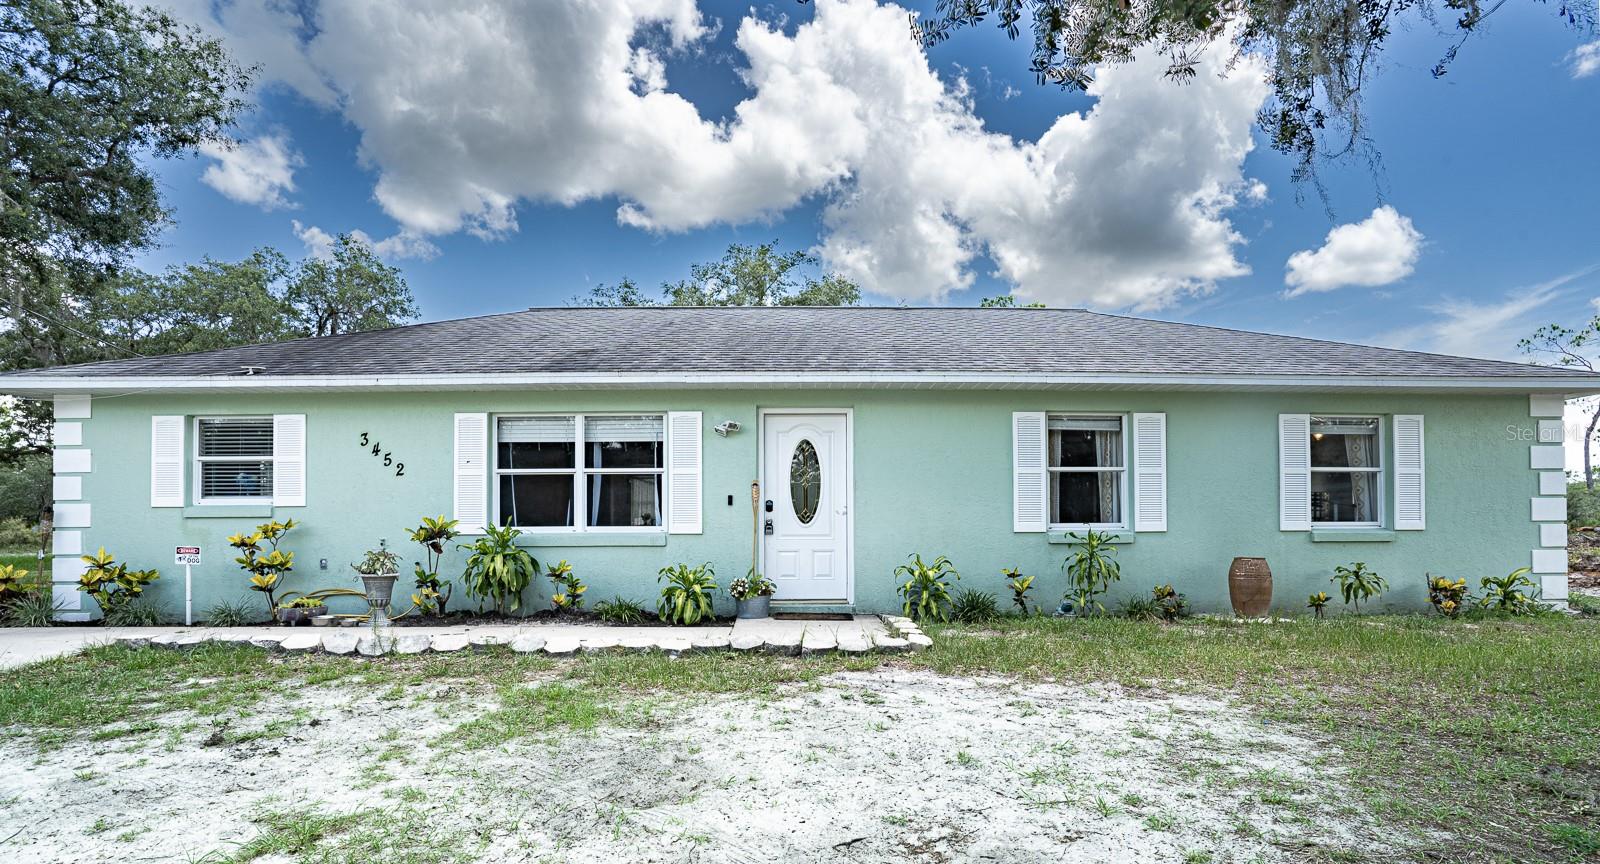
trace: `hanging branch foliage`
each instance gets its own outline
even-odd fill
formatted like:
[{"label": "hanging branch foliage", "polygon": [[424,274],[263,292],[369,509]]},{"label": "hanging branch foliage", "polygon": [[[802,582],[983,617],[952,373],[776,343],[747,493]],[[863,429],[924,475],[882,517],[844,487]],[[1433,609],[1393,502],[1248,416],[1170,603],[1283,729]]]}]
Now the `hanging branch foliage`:
[{"label": "hanging branch foliage", "polygon": [[[1431,72],[1443,78],[1465,42],[1506,1],[1454,0],[939,0],[927,21],[911,16],[912,36],[927,47],[942,43],[962,29],[992,20],[1014,40],[1028,27],[1033,40],[1030,67],[1039,83],[1084,90],[1092,81],[1095,67],[1130,62],[1140,48],[1153,47],[1168,59],[1167,76],[1180,83],[1194,79],[1202,53],[1212,49],[1229,51],[1230,67],[1246,55],[1264,59],[1272,96],[1258,114],[1258,123],[1273,148],[1297,159],[1294,180],[1311,185],[1327,200],[1316,173],[1319,162],[1356,154],[1378,169],[1378,152],[1365,130],[1363,96],[1393,27],[1416,18],[1454,38]],[[1595,4],[1589,0],[1561,0],[1553,5],[1559,17],[1577,31],[1592,33],[1596,23]]]}]

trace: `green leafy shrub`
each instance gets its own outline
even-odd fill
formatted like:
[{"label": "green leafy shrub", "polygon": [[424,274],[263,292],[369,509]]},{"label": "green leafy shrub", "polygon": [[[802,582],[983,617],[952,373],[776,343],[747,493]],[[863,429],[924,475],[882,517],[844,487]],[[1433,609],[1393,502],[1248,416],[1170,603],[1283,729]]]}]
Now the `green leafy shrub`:
[{"label": "green leafy shrub", "polygon": [[948,621],[952,602],[949,579],[959,581],[959,573],[946,556],[940,555],[931,562],[925,563],[919,553],[911,555],[908,564],[897,567],[893,573],[906,578],[897,591],[903,600],[903,614],[916,620]]},{"label": "green leafy shrub", "polygon": [[1002,569],[1002,575],[1006,577],[1006,586],[1012,593],[1012,602],[1024,616],[1030,614],[1028,594],[1036,577],[1022,574],[1019,568]]},{"label": "green leafy shrub", "polygon": [[31,552],[41,549],[48,541],[48,531],[42,530],[41,526],[35,521],[20,517],[0,519],[0,550],[17,550]]},{"label": "green leafy shrub", "polygon": [[994,594],[973,589],[964,589],[955,596],[952,605],[952,618],[967,623],[977,623],[993,619],[999,615],[998,600]]},{"label": "green leafy shrub", "polygon": [[1152,600],[1155,605],[1158,616],[1161,620],[1171,622],[1186,616],[1188,612],[1188,603],[1185,595],[1176,591],[1171,584],[1153,586],[1152,593]]},{"label": "green leafy shrub", "polygon": [[10,627],[47,627],[53,625],[55,615],[59,608],[50,589],[46,588],[25,593],[0,606],[0,623]]},{"label": "green leafy shrub", "polygon": [[1120,566],[1115,557],[1117,549],[1112,544],[1114,534],[1089,530],[1083,535],[1069,534],[1073,550],[1063,565],[1069,585],[1068,597],[1073,600],[1080,614],[1088,614],[1091,609],[1102,614],[1105,610],[1098,598],[1120,579]]},{"label": "green leafy shrub", "polygon": [[106,626],[125,627],[153,627],[166,623],[170,618],[162,608],[148,602],[138,600],[125,603],[106,612],[103,617],[103,622]]},{"label": "green leafy shrub", "polygon": [[321,599],[307,596],[301,596],[279,605],[277,609],[314,609],[325,605],[325,601]]},{"label": "green leafy shrub", "polygon": [[1363,562],[1354,562],[1348,566],[1341,565],[1335,568],[1335,574],[1331,581],[1336,582],[1346,605],[1352,605],[1359,614],[1361,602],[1367,602],[1379,596],[1388,589],[1388,583],[1377,573],[1367,568]]},{"label": "green leafy shrub", "polygon": [[1142,595],[1135,595],[1124,600],[1119,611],[1122,616],[1134,620],[1155,621],[1161,617],[1155,600],[1150,597]]},{"label": "green leafy shrub", "polygon": [[227,543],[241,553],[234,561],[250,575],[249,588],[265,595],[269,617],[277,606],[276,593],[283,585],[284,577],[293,570],[294,552],[279,550],[279,544],[287,533],[298,525],[292,518],[281,523],[274,520],[257,526],[252,533],[232,535]]},{"label": "green leafy shrub", "polygon": [[1567,484],[1567,522],[1570,529],[1594,526],[1600,526],[1600,489],[1591,492],[1583,481]]},{"label": "green leafy shrub", "polygon": [[553,582],[552,608],[558,611],[574,611],[581,610],[583,606],[583,596],[588,587],[573,572],[571,565],[564,559],[558,563],[548,567],[547,576]]},{"label": "green leafy shrub", "polygon": [[718,587],[714,580],[714,570],[708,561],[696,568],[683,563],[664,567],[659,571],[658,582],[664,581],[657,609],[658,617],[664,622],[680,625],[694,625],[713,618],[713,594]]},{"label": "green leafy shrub", "polygon": [[239,627],[253,625],[259,621],[259,615],[251,611],[253,606],[244,599],[236,601],[222,601],[215,604],[205,611],[204,620],[210,627]]},{"label": "green leafy shrub", "polygon": [[19,568],[12,564],[0,565],[0,605],[8,604],[28,594],[36,592],[39,587],[29,582],[26,578],[31,571]]},{"label": "green leafy shrub", "polygon": [[125,563],[119,563],[101,547],[96,554],[81,556],[81,560],[89,566],[80,577],[78,590],[88,594],[96,600],[108,624],[123,607],[131,605],[142,596],[145,587],[160,577],[157,570],[140,571],[130,570]]},{"label": "green leafy shrub", "polygon": [[1330,599],[1329,595],[1325,592],[1317,592],[1309,595],[1308,600],[1307,607],[1313,610],[1315,617],[1319,619],[1324,617],[1325,608]]},{"label": "green leafy shrub", "polygon": [[1519,616],[1530,614],[1537,611],[1538,588],[1529,575],[1531,568],[1521,567],[1502,577],[1485,577],[1480,581],[1484,594],[1479,602],[1480,607],[1489,611]]},{"label": "green leafy shrub", "polygon": [[504,614],[520,609],[521,595],[532,582],[540,567],[539,562],[524,550],[517,547],[514,540],[522,533],[509,525],[499,528],[491,525],[485,527],[485,535],[470,544],[461,545],[461,549],[470,553],[461,578],[469,596],[492,601],[495,611]]},{"label": "green leafy shrub", "polygon": [[459,521],[440,517],[423,517],[420,526],[409,531],[410,539],[424,547],[426,562],[414,562],[414,592],[411,599],[421,614],[445,615],[453,587],[439,579],[439,570],[446,545],[459,535]]},{"label": "green leafy shrub", "polygon": [[645,617],[644,610],[640,604],[618,595],[610,599],[597,602],[593,607],[593,611],[601,620],[612,624],[631,625],[643,622]]},{"label": "green leafy shrub", "polygon": [[1427,575],[1427,581],[1429,602],[1434,609],[1446,617],[1453,618],[1458,617],[1470,600],[1465,579],[1450,580],[1444,577],[1434,577]]}]

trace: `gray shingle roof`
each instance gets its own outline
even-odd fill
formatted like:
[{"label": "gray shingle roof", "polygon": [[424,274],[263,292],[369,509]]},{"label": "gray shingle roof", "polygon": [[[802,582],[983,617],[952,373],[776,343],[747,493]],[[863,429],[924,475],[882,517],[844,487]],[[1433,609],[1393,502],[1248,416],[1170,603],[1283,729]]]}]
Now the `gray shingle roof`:
[{"label": "gray shingle roof", "polygon": [[259,367],[261,376],[336,376],[560,374],[873,373],[908,375],[1019,375],[1404,376],[1416,378],[1571,378],[1581,388],[1600,378],[1569,370],[1372,347],[1066,309],[881,308],[664,308],[551,308],[428,323],[385,330],[178,355],[101,362],[0,376],[0,386],[24,387],[31,377],[186,377],[236,374],[245,366]]}]

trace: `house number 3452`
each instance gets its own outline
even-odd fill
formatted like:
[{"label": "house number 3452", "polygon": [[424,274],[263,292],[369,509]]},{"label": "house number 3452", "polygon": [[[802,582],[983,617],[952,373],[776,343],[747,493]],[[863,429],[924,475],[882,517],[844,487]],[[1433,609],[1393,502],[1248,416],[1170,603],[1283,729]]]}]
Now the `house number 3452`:
[{"label": "house number 3452", "polygon": [[370,447],[369,454],[376,458],[381,458],[382,464],[386,467],[393,467],[395,476],[405,476],[405,463],[397,461],[393,458],[392,452],[384,450],[380,442],[372,440],[367,432],[361,432],[359,438],[360,447],[366,448]]}]

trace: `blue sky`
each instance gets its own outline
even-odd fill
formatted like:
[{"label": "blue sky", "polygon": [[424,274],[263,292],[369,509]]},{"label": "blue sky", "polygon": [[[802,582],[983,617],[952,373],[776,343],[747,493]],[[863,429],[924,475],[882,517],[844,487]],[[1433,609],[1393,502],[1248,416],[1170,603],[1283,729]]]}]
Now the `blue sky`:
[{"label": "blue sky", "polygon": [[[263,72],[240,150],[165,162],[158,169],[176,222],[143,266],[242,256],[261,244],[302,255],[327,234],[360,230],[405,272],[428,320],[566,302],[595,284],[629,277],[650,288],[739,241],[812,249],[868,287],[870,302],[967,304],[1012,290],[1051,302],[1210,324],[1484,356],[1513,357],[1516,339],[1542,322],[1586,320],[1600,291],[1600,159],[1600,49],[1541,4],[1506,4],[1467,45],[1444,80],[1428,73],[1450,42],[1419,21],[1396,33],[1367,98],[1369,129],[1384,158],[1379,176],[1361,162],[1324,167],[1333,213],[1290,181],[1291,159],[1252,143],[1249,119],[1261,97],[1247,67],[1185,87],[1161,81],[1153,59],[1106,73],[1095,96],[1036,85],[1027,71],[1027,46],[985,25],[932,50],[922,74],[898,10],[874,10],[867,0],[757,6],[694,0],[600,0],[608,15],[480,20],[358,0],[327,8],[262,0],[185,0],[176,12],[218,34]],[[1062,116],[1094,110],[1089,120],[1038,143]],[[620,75],[625,61],[632,84],[590,92],[596,78]],[[931,98],[940,106],[936,124],[905,117]],[[577,33],[607,50],[574,47]],[[1285,266],[1299,252],[1293,285]]]}]

